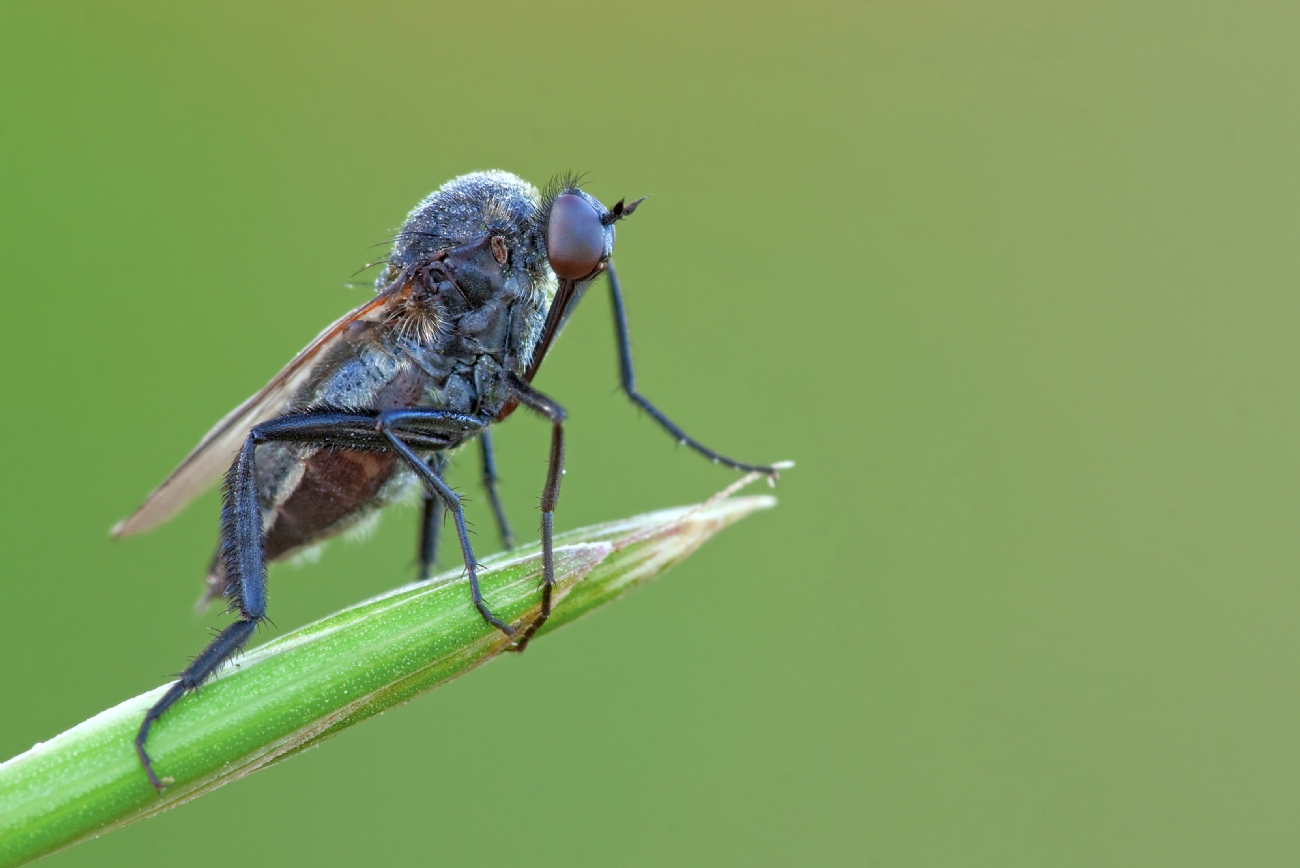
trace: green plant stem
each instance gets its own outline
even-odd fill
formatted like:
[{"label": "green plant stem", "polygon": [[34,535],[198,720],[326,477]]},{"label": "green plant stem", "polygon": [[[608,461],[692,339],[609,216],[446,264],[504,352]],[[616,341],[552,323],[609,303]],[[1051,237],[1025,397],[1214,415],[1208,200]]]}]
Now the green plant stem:
[{"label": "green plant stem", "polygon": [[[250,651],[168,712],[150,735],[148,747],[158,773],[173,782],[161,796],[149,785],[131,744],[145,712],[166,688],[166,684],[110,709],[0,765],[0,866],[17,865],[183,803],[306,748],[343,729],[447,681],[506,651],[510,640],[484,623],[470,604],[466,583],[458,570],[354,606]],[[538,638],[658,575],[726,526],[775,502],[771,497],[746,497],[655,513],[569,532],[556,537],[556,610]],[[479,579],[493,610],[508,621],[528,622],[538,612],[541,557],[505,554],[486,559]]]}]

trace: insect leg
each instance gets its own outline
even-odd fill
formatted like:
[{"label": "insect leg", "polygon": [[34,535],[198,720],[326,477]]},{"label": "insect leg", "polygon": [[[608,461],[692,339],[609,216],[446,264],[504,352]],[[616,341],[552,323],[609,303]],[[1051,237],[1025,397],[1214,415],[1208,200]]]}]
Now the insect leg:
[{"label": "insect leg", "polygon": [[558,500],[564,468],[564,451],[563,424],[567,414],[555,401],[534,389],[520,377],[510,374],[508,382],[511,390],[521,403],[547,418],[552,424],[552,436],[547,478],[541,495],[543,565],[542,605],[540,614],[530,625],[512,650],[522,653],[531,639],[547,620],[551,614],[552,594],[555,581],[553,547],[553,512]]},{"label": "insect leg", "polygon": [[477,565],[467,533],[462,505],[458,496],[404,441],[407,430],[419,430],[423,423],[437,420],[446,414],[441,411],[419,408],[384,411],[377,420],[377,429],[388,442],[391,449],[404,459],[434,495],[441,499],[445,508],[452,513],[454,519],[467,573],[473,603],[486,622],[512,637],[515,630],[495,616],[483,601],[477,578]]},{"label": "insect leg", "polygon": [[[423,514],[419,546],[420,569],[419,574],[421,580],[428,578],[435,562],[443,514],[442,500],[426,491],[423,503]],[[434,458],[433,472],[441,478],[447,462],[446,456],[439,451]]]},{"label": "insect leg", "polygon": [[482,455],[483,475],[483,484],[488,494],[498,527],[504,549],[508,550],[514,548],[513,536],[500,499],[497,487],[497,479],[494,452],[490,434],[486,429],[479,437]]},{"label": "insect leg", "polygon": [[465,414],[426,408],[406,408],[379,412],[361,413],[322,409],[281,417],[254,428],[264,438],[346,448],[378,448],[394,452],[405,461],[446,509],[453,513],[468,574],[472,600],[485,621],[512,636],[514,630],[492,614],[483,601],[477,580],[477,565],[470,545],[459,498],[412,448],[441,449],[481,433],[485,421]]},{"label": "insect leg", "polygon": [[628,397],[646,412],[681,444],[689,447],[712,461],[740,471],[764,473],[771,478],[775,478],[780,467],[749,464],[732,459],[714,451],[690,436],[637,391],[631,353],[630,340],[623,299],[619,283],[612,262],[607,268],[620,362],[621,385]]},{"label": "insect leg", "polygon": [[[165,786],[157,776],[144,747],[152,725],[187,692],[198,686],[244,645],[266,613],[266,581],[261,510],[256,485],[255,449],[258,444],[275,441],[353,449],[391,449],[391,436],[379,431],[378,412],[348,412],[322,408],[282,416],[254,426],[226,476],[220,538],[220,554],[225,567],[227,595],[240,614],[239,620],[227,627],[197,656],[158,702],[147,713],[133,744],[152,785],[161,793]],[[437,450],[465,438],[483,425],[481,420],[462,414],[427,411],[409,437],[421,447]],[[403,443],[398,453],[420,472],[442,484],[423,461]],[[494,620],[481,604],[471,567],[471,583],[476,602],[487,619],[510,634],[514,631]],[[464,546],[463,517],[457,516]]]},{"label": "insect leg", "polygon": [[152,724],[187,692],[195,688],[243,646],[265,614],[265,571],[262,555],[262,519],[257,497],[254,461],[256,437],[251,433],[226,476],[226,495],[222,510],[221,533],[221,555],[226,564],[228,592],[240,613],[239,620],[227,627],[196,657],[164,695],[146,714],[134,742],[137,755],[151,783],[159,793],[166,787],[157,776],[144,747]]},{"label": "insect leg", "polygon": [[255,630],[258,621],[242,618],[223,630],[217,637],[184,671],[180,677],[148,712],[138,732],[134,742],[136,752],[152,786],[161,794],[166,786],[157,776],[144,746],[152,724],[161,718],[162,714],[189,691],[195,688],[226,660],[239,650]]}]

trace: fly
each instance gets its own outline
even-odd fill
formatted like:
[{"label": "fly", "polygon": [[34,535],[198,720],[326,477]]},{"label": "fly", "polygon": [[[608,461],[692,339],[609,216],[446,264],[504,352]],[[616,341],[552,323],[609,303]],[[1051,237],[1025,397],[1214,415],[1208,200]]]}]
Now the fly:
[{"label": "fly", "polygon": [[[628,397],[680,442],[718,464],[775,478],[782,465],[759,466],[728,459],[689,436],[636,391],[622,292],[611,261],[617,223],[631,215],[643,199],[607,208],[567,177],[541,192],[511,173],[496,171],[461,175],[431,194],[411,212],[398,235],[374,297],[326,328],[260,391],[225,416],[132,515],[112,529],[118,537],[146,531],[172,516],[225,473],[219,541],[209,568],[204,602],[221,595],[239,618],[216,636],[145,716],[135,740],[136,752],[153,787],[164,790],[144,747],[153,722],[242,648],[266,614],[266,566],[355,526],[418,484],[425,494],[419,554],[421,577],[429,575],[444,509],[453,517],[473,604],[486,622],[515,640],[511,650],[522,651],[550,615],[554,582],[553,517],[564,471],[564,408],[530,384],[549,348],[594,278],[606,274],[613,304],[622,386]],[[543,568],[540,614],[528,625],[503,623],[482,598],[460,498],[442,479],[447,452],[473,439],[479,440],[485,484],[505,547],[514,545],[498,496],[489,427],[522,405],[552,423],[550,458],[540,503]]]}]

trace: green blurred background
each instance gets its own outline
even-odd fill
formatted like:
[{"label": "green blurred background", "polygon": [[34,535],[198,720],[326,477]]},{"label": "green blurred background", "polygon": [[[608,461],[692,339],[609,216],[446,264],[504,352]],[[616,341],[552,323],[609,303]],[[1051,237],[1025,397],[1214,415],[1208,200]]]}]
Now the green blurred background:
[{"label": "green blurred background", "polygon": [[[566,169],[585,170],[597,197],[654,196],[620,232],[619,253],[643,390],[702,440],[749,460],[797,459],[778,487],[782,505],[729,531],[672,574],[599,615],[282,765],[170,813],[51,858],[47,865],[469,864],[1275,865],[1300,863],[1297,586],[1298,402],[1300,13],[1294,3],[813,3],[279,5],[0,5],[0,242],[3,252],[3,447],[0,756],[9,756],[176,672],[221,619],[191,614],[217,525],[215,492],[151,536],[115,543],[106,534],[220,417],[367,290],[343,285],[425,193],[463,171],[501,166],[539,183]],[[565,528],[704,498],[734,477],[680,449],[620,397],[606,296],[591,294],[538,378],[570,411],[569,471],[557,523]],[[281,631],[412,578],[415,514],[404,511],[364,545],[332,545],[319,565],[272,570],[271,613]],[[497,435],[508,511],[528,531],[545,469],[546,426],[519,413]],[[485,552],[495,542],[471,453],[451,474],[468,492]]]}]

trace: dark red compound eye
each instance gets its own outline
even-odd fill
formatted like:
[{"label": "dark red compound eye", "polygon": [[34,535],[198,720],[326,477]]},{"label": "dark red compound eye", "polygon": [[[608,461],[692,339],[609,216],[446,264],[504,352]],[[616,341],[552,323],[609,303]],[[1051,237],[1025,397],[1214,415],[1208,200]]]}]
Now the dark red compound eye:
[{"label": "dark red compound eye", "polygon": [[546,237],[548,257],[552,268],[558,277],[568,280],[579,280],[590,275],[598,266],[604,251],[605,233],[599,215],[593,207],[579,195],[567,193],[557,197],[551,207]]}]

